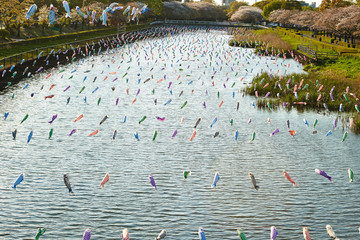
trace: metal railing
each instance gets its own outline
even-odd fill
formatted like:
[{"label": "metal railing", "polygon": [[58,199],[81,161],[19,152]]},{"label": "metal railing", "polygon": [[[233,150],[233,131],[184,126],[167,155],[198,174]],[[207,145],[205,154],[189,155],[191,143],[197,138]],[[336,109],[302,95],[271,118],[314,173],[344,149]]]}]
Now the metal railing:
[{"label": "metal railing", "polygon": [[124,26],[125,27],[120,27],[117,34],[106,35],[104,36],[93,38],[76,41],[68,43],[64,43],[46,47],[40,48],[36,48],[36,49],[25,52],[4,58],[0,60],[0,65],[3,65],[3,68],[7,68],[20,63],[24,60],[24,61],[33,60],[41,57],[38,55],[45,56],[52,52],[56,52],[60,50],[63,51],[69,50],[73,48],[83,47],[88,44],[95,42],[101,39],[108,38],[112,38],[126,32],[126,27]]},{"label": "metal railing", "polygon": [[319,52],[311,48],[310,46],[298,45],[298,50],[299,50],[307,54],[312,57],[317,58],[322,57],[331,58],[329,57],[334,57],[338,58],[339,57],[339,53],[337,52]]},{"label": "metal railing", "polygon": [[162,24],[189,25],[198,25],[211,26],[236,27],[253,27],[253,24],[238,22],[224,22],[210,21],[206,21],[186,20],[166,20],[164,21],[160,21],[152,22],[151,25],[158,24]]}]

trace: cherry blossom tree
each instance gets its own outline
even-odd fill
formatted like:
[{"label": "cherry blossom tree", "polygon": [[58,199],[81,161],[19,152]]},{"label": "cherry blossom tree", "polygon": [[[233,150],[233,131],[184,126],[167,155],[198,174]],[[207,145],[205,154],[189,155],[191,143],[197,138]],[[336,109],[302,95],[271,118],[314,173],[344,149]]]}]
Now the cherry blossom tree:
[{"label": "cherry blossom tree", "polygon": [[264,20],[263,16],[262,15],[262,11],[261,9],[256,7],[252,7],[242,6],[232,15],[230,20],[232,21],[236,21],[248,23],[255,23]]}]

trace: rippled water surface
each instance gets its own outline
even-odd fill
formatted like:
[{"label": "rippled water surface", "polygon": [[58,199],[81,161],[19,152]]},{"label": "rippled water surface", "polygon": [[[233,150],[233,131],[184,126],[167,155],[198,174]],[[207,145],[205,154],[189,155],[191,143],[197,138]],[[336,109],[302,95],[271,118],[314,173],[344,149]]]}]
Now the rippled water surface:
[{"label": "rippled water surface", "polygon": [[[329,137],[324,136],[333,126],[334,115],[325,115],[308,112],[278,110],[273,112],[256,109],[251,105],[255,98],[242,95],[241,89],[258,73],[271,70],[273,74],[289,72],[301,72],[301,66],[292,60],[260,58],[249,50],[228,47],[226,31],[213,31],[209,33],[202,31],[140,42],[56,69],[50,79],[44,79],[50,72],[44,72],[11,87],[0,96],[0,113],[10,112],[8,118],[0,120],[0,239],[33,239],[39,226],[48,229],[42,239],[80,239],[86,227],[92,229],[92,239],[120,239],[122,229],[128,227],[131,239],[154,239],[163,228],[168,231],[167,239],[198,239],[197,233],[198,227],[203,227],[208,239],[238,239],[236,229],[242,228],[249,239],[268,239],[271,226],[276,226],[279,233],[278,239],[302,239],[302,227],[307,226],[313,239],[328,239],[325,226],[330,223],[340,239],[359,239],[358,227],[360,218],[359,182],[360,164],[359,137],[350,133],[345,142],[341,143],[343,132],[341,124]],[[75,196],[69,195],[63,180],[63,173],[68,174]],[[314,172],[315,167],[324,170],[333,178],[333,183]],[[295,188],[282,174],[285,169],[301,187]],[[253,187],[248,176],[249,171],[254,174],[260,187],[257,192]],[[25,179],[14,191],[11,187],[21,173],[25,173]],[[215,172],[219,172],[220,178],[216,188],[210,188]],[[110,180],[101,190],[100,183],[106,172],[110,173]],[[197,118],[201,118],[195,138],[189,142]],[[289,135],[285,120],[290,120],[290,127],[298,132],[293,138]],[[347,168],[354,170],[355,182],[349,183]],[[151,172],[159,190],[154,190],[148,179]],[[187,180],[182,180],[185,169],[194,172]],[[317,134],[312,134],[314,119],[318,119]],[[18,132],[15,142],[11,133],[15,128]],[[277,128],[281,131],[272,137],[268,136]],[[87,135],[98,129],[99,133],[93,137]],[[32,140],[27,144],[28,135],[33,130]],[[109,117],[103,124],[98,125],[105,115]],[[52,138],[48,140],[50,128],[54,130]],[[57,118],[52,124],[48,123],[56,113]],[[236,131],[240,131],[238,140],[233,139]],[[303,121],[304,117],[311,124],[308,128]],[[26,113],[30,118],[20,124]],[[166,117],[164,121],[157,120],[155,116]],[[118,131],[116,138],[112,140],[114,129]],[[171,140],[172,134],[177,128],[178,134]],[[68,136],[72,129],[78,129],[72,136]],[[73,122],[82,113],[83,119]],[[250,141],[255,130],[255,141]],[[210,128],[215,117],[218,121]],[[156,129],[158,136],[152,141]],[[148,117],[140,124],[143,115]],[[53,94],[53,99],[43,99]],[[136,131],[140,141],[133,136]],[[186,100],[188,105],[180,109]],[[171,98],[170,104],[163,105]],[[218,130],[219,136],[213,137]]]}]

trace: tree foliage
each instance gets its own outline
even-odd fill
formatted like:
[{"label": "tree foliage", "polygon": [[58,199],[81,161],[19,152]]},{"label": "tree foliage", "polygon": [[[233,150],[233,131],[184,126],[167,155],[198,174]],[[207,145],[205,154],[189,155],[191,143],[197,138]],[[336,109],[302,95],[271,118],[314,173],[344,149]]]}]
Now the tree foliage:
[{"label": "tree foliage", "polygon": [[320,5],[319,10],[322,11],[329,8],[338,7],[345,7],[349,6],[353,4],[351,1],[339,0],[322,0],[321,4]]},{"label": "tree foliage", "polygon": [[229,4],[229,8],[226,10],[228,14],[229,17],[231,17],[240,7],[245,6],[249,6],[249,3],[244,1],[234,1]]},{"label": "tree foliage", "polygon": [[252,6],[257,7],[263,10],[264,7],[272,1],[270,0],[262,0],[264,1],[260,1],[253,4]]},{"label": "tree foliage", "polygon": [[241,6],[233,15],[232,15],[230,20],[232,21],[236,21],[248,23],[255,23],[264,20],[264,19],[262,15],[262,10],[256,7]]},{"label": "tree foliage", "polygon": [[218,8],[214,5],[210,3],[204,2],[194,2],[183,4],[179,2],[164,2],[164,7],[162,12],[162,16],[167,19],[172,19],[176,20],[180,19],[191,20],[225,20],[226,18],[225,12]]},{"label": "tree foliage", "polygon": [[281,9],[282,3],[283,2],[279,1],[276,0],[271,2],[270,3],[265,6],[264,5],[263,12],[263,16],[266,18],[268,18],[271,12],[275,10]]},{"label": "tree foliage", "polygon": [[279,23],[285,25],[293,25],[305,27],[322,31],[326,31],[340,34],[353,35],[360,35],[360,7],[355,5],[351,5],[353,6],[338,8],[330,8],[320,12],[316,11],[283,10],[277,10],[270,13],[269,19],[270,21]]}]

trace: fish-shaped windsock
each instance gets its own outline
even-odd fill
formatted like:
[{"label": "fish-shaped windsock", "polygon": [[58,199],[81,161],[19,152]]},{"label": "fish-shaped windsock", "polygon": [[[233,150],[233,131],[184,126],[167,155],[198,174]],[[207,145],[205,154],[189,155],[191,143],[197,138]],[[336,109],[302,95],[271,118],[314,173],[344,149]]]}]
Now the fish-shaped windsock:
[{"label": "fish-shaped windsock", "polygon": [[98,128],[97,130],[95,130],[88,135],[89,136],[93,136],[99,133],[99,132]]},{"label": "fish-shaped windsock", "polygon": [[73,122],[76,122],[80,120],[84,117],[84,114],[82,114],[76,118]]},{"label": "fish-shaped windsock", "polygon": [[197,131],[193,131],[193,132],[190,138],[190,141],[192,141],[196,135]]},{"label": "fish-shaped windsock", "polygon": [[90,24],[94,24],[96,20],[96,12],[94,9],[91,14],[91,20]]},{"label": "fish-shaped windsock", "polygon": [[156,240],[160,240],[165,238],[167,234],[167,232],[164,228],[155,239]]},{"label": "fish-shaped windsock", "polygon": [[26,114],[26,115],[22,120],[20,123],[21,125],[29,116],[29,114]]},{"label": "fish-shaped windsock", "polygon": [[63,1],[63,6],[67,14],[66,13],[66,17],[67,17],[71,18],[71,14],[69,5],[67,1]]},{"label": "fish-shaped windsock", "polygon": [[15,182],[13,186],[11,187],[14,189],[16,189],[17,185],[19,185],[24,179],[24,174],[20,174],[20,175],[16,181]]},{"label": "fish-shaped windsock", "polygon": [[125,15],[130,11],[131,7],[132,6],[129,6],[124,10],[123,15]]},{"label": "fish-shaped windsock", "polygon": [[64,178],[63,176],[65,185],[68,189],[69,191],[69,194],[73,194],[72,188],[68,177],[67,174],[64,174]]},{"label": "fish-shaped windsock", "polygon": [[181,107],[182,110],[185,106],[186,106],[188,102],[186,100]]},{"label": "fish-shaped windsock", "polygon": [[88,227],[88,229],[86,229],[83,235],[83,240],[90,240],[91,236],[91,231]]},{"label": "fish-shaped windsock", "polygon": [[38,228],[38,231],[35,237],[35,240],[38,240],[40,237],[41,236],[46,232],[46,229],[44,228]]},{"label": "fish-shaped windsock", "polygon": [[55,121],[58,116],[56,113],[55,115],[53,115],[51,120],[48,122],[51,124]]},{"label": "fish-shaped windsock", "polygon": [[27,144],[28,143],[29,143],[32,138],[33,134],[33,130],[31,130],[28,136]]},{"label": "fish-shaped windsock", "polygon": [[328,136],[332,134],[332,131],[330,129],[326,134],[325,136]]},{"label": "fish-shaped windsock", "polygon": [[147,117],[146,116],[142,116],[144,117],[137,123],[141,124]]},{"label": "fish-shaped windsock", "polygon": [[318,119],[315,119],[313,127],[315,128],[318,122]]},{"label": "fish-shaped windsock", "polygon": [[344,142],[346,139],[348,134],[347,130],[344,134],[341,142]]},{"label": "fish-shaped windsock", "polygon": [[310,234],[308,229],[305,227],[303,227],[303,232],[304,240],[311,240]]},{"label": "fish-shaped windsock", "polygon": [[198,119],[195,124],[193,128],[197,128],[197,127],[201,120],[201,118],[198,118]]},{"label": "fish-shaped windsock", "polygon": [[104,188],[105,182],[106,184],[109,180],[109,173],[106,173],[101,183],[100,184],[101,188]]},{"label": "fish-shaped windsock", "polygon": [[104,10],[100,19],[101,21],[102,19],[102,25],[107,26],[107,12]]},{"label": "fish-shaped windsock", "polygon": [[188,178],[188,176],[189,176],[193,173],[190,171],[185,171],[183,172],[184,178],[184,180]]},{"label": "fish-shaped windsock", "polygon": [[54,23],[55,19],[55,12],[54,7],[51,3],[49,10],[49,24],[52,25]]},{"label": "fish-shaped windsock", "polygon": [[16,140],[17,130],[16,128],[12,133],[13,139],[14,140]]},{"label": "fish-shaped windsock", "polygon": [[140,141],[139,136],[137,132],[135,132],[134,134],[134,138],[135,137],[137,141]]},{"label": "fish-shaped windsock", "polygon": [[36,4],[32,4],[34,5],[31,5],[25,17],[25,19],[29,20],[32,15],[34,14],[37,9],[38,8]]},{"label": "fish-shaped windsock", "polygon": [[53,134],[54,129],[52,129],[54,128],[50,129],[48,139],[52,139],[51,138]]},{"label": "fish-shaped windsock", "polygon": [[253,174],[250,172],[249,175],[249,177],[255,189],[258,190],[259,188],[259,186],[257,186],[256,180]]},{"label": "fish-shaped windsock", "polygon": [[165,117],[162,117],[156,116],[156,119],[160,121],[164,121],[165,119]]},{"label": "fish-shaped windsock", "polygon": [[349,181],[352,182],[353,182],[354,175],[352,170],[350,168],[348,169]]},{"label": "fish-shaped windsock", "polygon": [[326,229],[328,234],[330,237],[335,239],[336,240],[338,239],[335,234],[335,233],[332,228],[331,225],[327,224],[329,225],[326,225]]},{"label": "fish-shaped windsock", "polygon": [[217,121],[217,117],[215,117],[213,121],[209,127],[212,128]]},{"label": "fish-shaped windsock", "polygon": [[78,15],[84,18],[87,18],[87,14],[86,16],[81,10],[79,6],[78,7],[77,5],[75,9]]},{"label": "fish-shaped windsock", "polygon": [[296,131],[292,130],[287,131],[289,132],[291,136],[294,136],[296,133]]},{"label": "fish-shaped windsock", "polygon": [[175,130],[172,135],[171,138],[172,139],[174,139],[178,132],[179,131]]},{"label": "fish-shaped windsock", "polygon": [[332,182],[332,178],[331,177],[327,175],[325,171],[319,169],[315,169],[315,172],[319,174],[328,179],[329,179],[330,182]]},{"label": "fish-shaped windsock", "polygon": [[211,187],[212,185],[212,188],[216,187],[217,182],[220,180],[219,173],[220,172],[216,172],[214,176],[214,177]]},{"label": "fish-shaped windsock", "polygon": [[274,129],[276,130],[269,135],[272,136],[273,136],[277,133],[279,133],[279,129]]},{"label": "fish-shaped windsock", "polygon": [[283,174],[294,186],[299,187],[290,176],[286,171],[283,171]]},{"label": "fish-shaped windsock", "polygon": [[108,118],[107,114],[102,120],[101,119],[100,125],[104,123]]},{"label": "fish-shaped windsock", "polygon": [[199,237],[200,240],[206,240],[205,232],[204,232],[203,228],[199,227],[198,233]]},{"label": "fish-shaped windsock", "polygon": [[123,228],[122,236],[122,240],[129,240],[129,233],[127,228],[125,228],[124,230]]},{"label": "fish-shaped windsock", "polygon": [[115,139],[117,134],[117,130],[114,130],[114,132],[112,138],[114,141]]},{"label": "fish-shaped windsock", "polygon": [[271,229],[270,238],[271,240],[275,240],[278,234],[277,230],[276,230],[275,226],[272,226]]},{"label": "fish-shaped windsock", "polygon": [[239,239],[242,240],[247,240],[246,236],[245,235],[241,229],[239,229],[237,230],[239,237]]},{"label": "fish-shaped windsock", "polygon": [[149,181],[154,188],[156,191],[157,189],[157,187],[154,179],[152,175],[153,174],[149,174],[148,179],[149,177]]},{"label": "fish-shaped windsock", "polygon": [[256,135],[255,130],[252,134],[251,141],[254,141]]},{"label": "fish-shaped windsock", "polygon": [[146,12],[148,10],[148,6],[146,5],[144,5],[140,10],[139,12],[142,14]]},{"label": "fish-shaped windsock", "polygon": [[309,125],[306,119],[303,119],[303,120],[306,126],[307,125],[309,128]]},{"label": "fish-shaped windsock", "polygon": [[72,136],[75,132],[76,134],[77,129],[73,129],[68,135],[68,136]]}]

